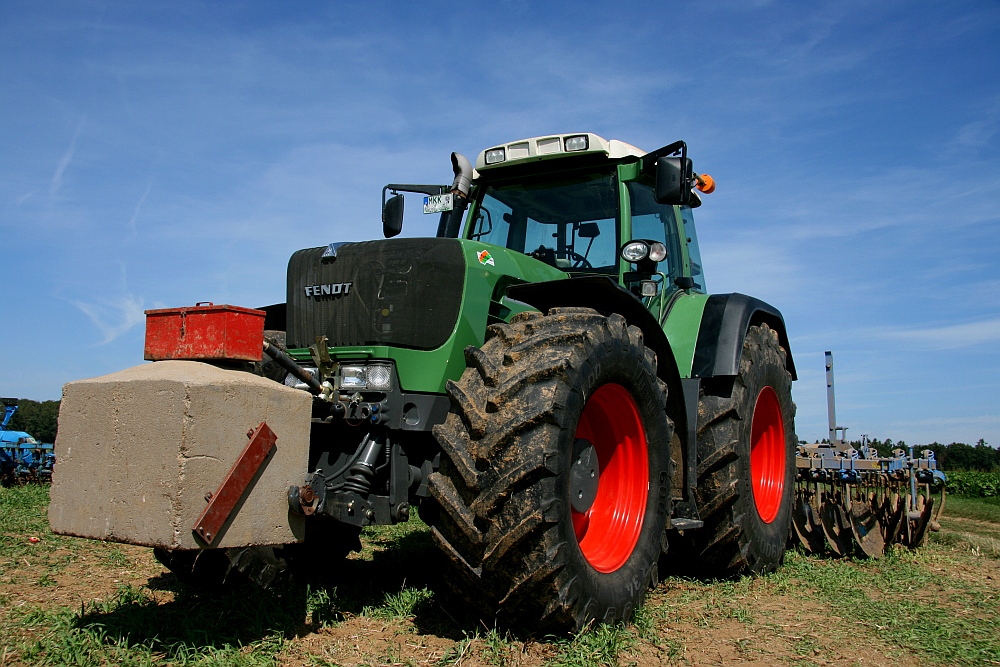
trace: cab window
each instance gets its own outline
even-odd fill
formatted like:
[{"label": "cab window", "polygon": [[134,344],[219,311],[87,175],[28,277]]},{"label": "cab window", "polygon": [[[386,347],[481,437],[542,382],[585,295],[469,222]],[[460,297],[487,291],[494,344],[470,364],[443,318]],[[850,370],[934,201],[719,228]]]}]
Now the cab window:
[{"label": "cab window", "polygon": [[619,215],[617,182],[614,175],[605,173],[562,176],[540,182],[490,184],[482,188],[469,238],[498,245],[536,257],[568,272],[616,274],[618,261]]},{"label": "cab window", "polygon": [[683,275],[683,269],[681,249],[678,237],[678,230],[674,206],[659,204],[655,201],[652,184],[639,181],[629,181],[627,185],[630,200],[632,233],[632,239],[644,239],[664,243],[667,249],[667,258],[657,264],[657,270],[667,275],[669,284],[677,277]]}]

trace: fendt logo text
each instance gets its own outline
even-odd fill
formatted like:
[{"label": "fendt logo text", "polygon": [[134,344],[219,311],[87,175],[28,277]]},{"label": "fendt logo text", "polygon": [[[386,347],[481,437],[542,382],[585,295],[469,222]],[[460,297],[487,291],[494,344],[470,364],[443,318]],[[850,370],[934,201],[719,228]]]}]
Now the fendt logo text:
[{"label": "fendt logo text", "polygon": [[349,294],[353,282],[345,282],[343,283],[338,283],[315,285],[305,286],[304,288],[306,297],[313,297],[315,298],[340,296]]}]

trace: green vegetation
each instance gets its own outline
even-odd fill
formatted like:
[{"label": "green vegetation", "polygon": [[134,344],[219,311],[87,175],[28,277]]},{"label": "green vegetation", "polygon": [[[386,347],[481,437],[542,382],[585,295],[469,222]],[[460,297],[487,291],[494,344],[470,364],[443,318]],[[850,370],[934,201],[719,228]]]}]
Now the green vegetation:
[{"label": "green vegetation", "polygon": [[165,662],[231,665],[271,665],[287,638],[291,636],[295,623],[286,602],[274,597],[240,595],[241,604],[233,604],[236,600],[223,598],[219,603],[198,598],[181,599],[169,604],[160,604],[150,590],[124,586],[111,600],[91,603],[76,611],[65,609],[33,612],[21,618],[21,625],[45,627],[40,637],[21,646],[21,659],[27,663],[89,665],[117,664],[124,665],[153,665]]},{"label": "green vegetation", "polygon": [[960,496],[986,498],[1000,496],[1000,471],[989,472],[975,471],[953,471],[947,473],[947,493]]},{"label": "green vegetation", "polygon": [[[898,548],[879,561],[823,559],[789,551],[784,566],[771,575],[734,581],[703,581],[669,578],[653,592],[630,626],[600,626],[568,638],[540,637],[484,625],[443,593],[430,534],[418,517],[408,525],[364,529],[364,550],[344,563],[332,584],[266,593],[248,585],[203,594],[186,587],[156,565],[147,550],[50,535],[45,528],[46,487],[30,486],[0,490],[0,643],[0,664],[147,665],[355,665],[359,664],[539,666],[568,667],[759,662],[794,665],[867,663],[873,650],[888,664],[980,665],[1000,662],[1000,640],[995,631],[1000,609],[994,578],[1000,551],[1000,498],[948,497],[942,529],[917,553]],[[65,604],[69,567],[96,569],[100,590],[81,584],[74,594],[83,596],[83,604]],[[115,584],[123,571],[137,568],[145,575]]]},{"label": "green vegetation", "polygon": [[[924,661],[955,665],[978,665],[1000,660],[1000,637],[987,629],[982,619],[990,619],[990,625],[1000,616],[1000,602],[987,586],[970,582],[943,568],[939,573],[934,565],[958,565],[945,555],[915,553],[896,548],[888,556],[876,561],[859,562],[822,560],[791,554],[779,576],[787,578],[788,593],[797,591],[801,582],[808,581],[815,598],[845,612],[853,623],[867,634],[876,636],[883,646],[900,648]],[[914,596],[913,590],[921,590],[926,595]]]}]

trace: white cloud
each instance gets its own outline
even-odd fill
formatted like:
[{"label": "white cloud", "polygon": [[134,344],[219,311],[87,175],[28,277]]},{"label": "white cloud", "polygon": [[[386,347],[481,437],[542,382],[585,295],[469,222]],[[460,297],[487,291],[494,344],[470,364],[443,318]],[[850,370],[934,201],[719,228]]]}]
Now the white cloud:
[{"label": "white cloud", "polygon": [[103,337],[98,344],[103,345],[110,343],[137,325],[143,323],[145,318],[142,299],[130,294],[126,294],[118,297],[87,302],[81,301],[72,301],[74,305],[86,315],[101,332]]},{"label": "white cloud", "polygon": [[152,183],[152,178],[147,183],[146,187],[139,199],[132,215],[128,223],[128,226],[132,233],[136,233],[136,222],[143,204],[151,189]]},{"label": "white cloud", "polygon": [[964,348],[984,343],[1000,341],[1000,317],[992,319],[945,326],[918,328],[876,329],[875,334],[883,338],[914,343],[923,348],[936,350]]},{"label": "white cloud", "polygon": [[66,150],[60,158],[57,164],[50,183],[49,192],[50,196],[56,194],[61,186],[63,174],[72,161],[75,151],[76,143],[83,125],[83,119],[81,118]]}]

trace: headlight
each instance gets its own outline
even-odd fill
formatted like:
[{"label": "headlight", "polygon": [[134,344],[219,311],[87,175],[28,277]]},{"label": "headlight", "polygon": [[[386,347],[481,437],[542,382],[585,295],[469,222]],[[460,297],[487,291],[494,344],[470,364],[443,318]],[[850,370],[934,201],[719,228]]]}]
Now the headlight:
[{"label": "headlight", "polygon": [[[284,384],[287,386],[298,389],[308,389],[308,386],[297,377],[289,372],[284,379]],[[305,367],[302,369],[311,374],[314,378],[318,378],[318,369],[311,367]]]},{"label": "headlight", "polygon": [[391,388],[392,380],[392,374],[390,365],[379,364],[377,365],[371,365],[367,367],[367,381],[369,389],[382,390],[387,390]]},{"label": "headlight", "polygon": [[337,379],[337,389],[350,391],[353,390],[362,390],[367,388],[366,375],[366,366],[340,366]]},{"label": "headlight", "polygon": [[485,156],[485,161],[487,165],[493,164],[505,161],[505,148],[496,148],[486,151]]},{"label": "headlight", "polygon": [[650,247],[643,241],[632,241],[623,246],[621,252],[621,256],[627,261],[634,263],[638,262],[646,258],[649,254]]},{"label": "headlight", "polygon": [[576,136],[566,137],[564,141],[565,151],[569,152],[580,151],[586,151],[589,147],[589,139],[587,135],[578,135]]},{"label": "headlight", "polygon": [[635,240],[624,245],[621,250],[621,254],[622,258],[629,262],[636,263],[648,259],[657,263],[664,260],[667,256],[667,250],[664,244],[656,241]]},{"label": "headlight", "polygon": [[384,391],[392,388],[392,373],[391,366],[387,364],[358,365],[341,365],[337,374],[336,383],[336,389],[343,391],[360,391],[369,390]]}]

